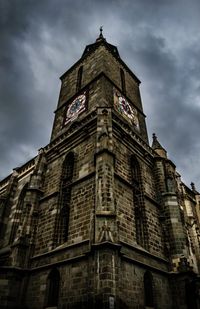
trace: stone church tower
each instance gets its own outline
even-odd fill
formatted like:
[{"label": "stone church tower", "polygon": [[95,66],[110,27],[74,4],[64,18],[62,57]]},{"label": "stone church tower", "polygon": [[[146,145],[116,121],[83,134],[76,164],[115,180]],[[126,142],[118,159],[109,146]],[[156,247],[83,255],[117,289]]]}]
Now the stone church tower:
[{"label": "stone church tower", "polygon": [[200,263],[200,196],[193,184],[191,189],[183,184],[174,164],[167,156],[167,152],[161,145],[154,133],[152,148],[149,144],[145,120],[139,89],[140,81],[122,60],[116,47],[108,43],[101,32],[95,43],[86,46],[82,56],[68,71],[61,76],[61,88],[50,143],[39,151],[37,156],[17,169],[0,183],[0,308],[47,309],[140,309],[144,308],[171,309],[199,309],[200,285],[199,279]]}]

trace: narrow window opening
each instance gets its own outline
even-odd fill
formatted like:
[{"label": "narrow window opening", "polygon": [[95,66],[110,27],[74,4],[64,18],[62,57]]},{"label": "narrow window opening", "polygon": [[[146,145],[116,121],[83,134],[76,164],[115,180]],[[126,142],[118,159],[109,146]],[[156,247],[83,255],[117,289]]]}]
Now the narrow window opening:
[{"label": "narrow window opening", "polygon": [[83,66],[81,66],[78,71],[77,78],[76,92],[77,90],[78,92],[81,88],[82,80]]},{"label": "narrow window opening", "polygon": [[63,164],[62,173],[61,185],[60,194],[60,218],[59,239],[59,243],[67,242],[68,238],[69,220],[70,211],[71,193],[71,185],[73,176],[74,164],[74,155],[71,151],[66,157]]},{"label": "narrow window opening", "polygon": [[131,161],[132,181],[133,189],[133,193],[134,213],[135,220],[136,236],[136,241],[139,245],[144,246],[144,238],[145,240],[144,233],[144,211],[143,192],[142,187],[141,174],[140,167],[138,161],[135,156],[132,156]]},{"label": "narrow window opening", "polygon": [[136,240],[139,245],[144,246],[144,238],[143,221],[143,215],[140,208],[139,207],[139,203],[136,197],[135,199],[135,217],[136,233]]},{"label": "narrow window opening", "polygon": [[121,83],[122,92],[125,94],[126,94],[126,90],[125,75],[123,69],[120,69]]},{"label": "narrow window opening", "polygon": [[144,291],[145,303],[145,307],[152,308],[154,308],[154,304],[153,289],[153,279],[152,275],[148,270],[146,273],[145,271],[144,278]]},{"label": "narrow window opening", "polygon": [[47,280],[47,287],[46,294],[47,292],[46,299],[46,307],[55,307],[58,305],[59,295],[60,277],[59,271],[57,269],[53,269],[49,274]]}]

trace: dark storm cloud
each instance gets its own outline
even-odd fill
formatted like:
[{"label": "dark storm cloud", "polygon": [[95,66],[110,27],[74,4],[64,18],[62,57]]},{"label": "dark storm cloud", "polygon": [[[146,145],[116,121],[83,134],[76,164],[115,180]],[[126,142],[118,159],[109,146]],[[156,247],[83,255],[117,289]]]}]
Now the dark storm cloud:
[{"label": "dark storm cloud", "polygon": [[[5,176],[14,167],[23,163],[28,159],[36,154],[38,148],[48,143],[50,132],[51,124],[53,120],[53,111],[56,106],[59,84],[58,77],[65,71],[65,66],[70,65],[80,56],[80,37],[86,32],[82,26],[84,22],[80,20],[80,7],[69,2],[41,1],[1,1],[0,4],[0,40],[1,44],[0,55],[0,64],[1,68],[0,73],[0,109],[1,107],[0,120],[1,125],[0,132],[0,136],[1,150],[0,154],[1,170],[1,176]],[[83,19],[87,12],[87,5],[82,13]],[[77,32],[76,36],[72,35]]]},{"label": "dark storm cloud", "polygon": [[183,179],[186,179],[187,183],[194,179],[199,184],[199,172],[196,168],[200,162],[198,156],[200,149],[200,145],[198,137],[200,113],[199,88],[200,72],[199,64],[200,46],[196,44],[189,47],[183,45],[184,51],[177,53],[171,48],[167,44],[164,38],[156,37],[149,33],[149,38],[146,38],[147,46],[139,50],[137,57],[142,65],[142,71],[147,80],[144,86],[145,96],[144,106],[147,106],[146,110],[152,112],[152,106],[154,113],[151,113],[151,117],[148,122],[150,130],[158,133],[161,143],[165,146],[169,153],[169,155],[177,165],[178,169],[184,170]]},{"label": "dark storm cloud", "polygon": [[199,172],[195,166],[200,164],[198,153],[200,152],[200,141],[198,140],[200,109],[200,63],[199,59],[200,49],[199,21],[200,3],[196,0],[189,1],[181,0],[174,1],[170,0],[166,1],[151,0],[135,1],[128,0],[118,1],[84,1],[24,0],[8,1],[0,1],[0,40],[1,44],[0,55],[0,124],[0,141],[1,145],[0,160],[1,164],[0,171],[2,177],[7,175],[12,168],[23,163],[37,153],[37,149],[48,143],[53,119],[53,112],[56,106],[60,86],[58,77],[80,57],[86,45],[94,41],[98,34],[98,27],[103,24],[105,29],[104,34],[109,42],[117,45],[122,58],[143,82],[141,86],[144,110],[147,115],[148,126],[150,135],[155,131],[163,145],[187,182],[196,181],[200,189]]}]

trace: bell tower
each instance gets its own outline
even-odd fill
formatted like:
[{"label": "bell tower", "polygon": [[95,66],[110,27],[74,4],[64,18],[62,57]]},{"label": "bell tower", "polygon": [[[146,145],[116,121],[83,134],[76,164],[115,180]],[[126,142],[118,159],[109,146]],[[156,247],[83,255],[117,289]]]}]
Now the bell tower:
[{"label": "bell tower", "polygon": [[87,45],[80,59],[60,77],[61,87],[53,125],[50,143],[40,150],[37,156],[14,171],[12,175],[0,182],[0,233],[0,306],[4,309],[24,308],[37,309],[114,309],[159,308],[196,309],[199,267],[200,263],[199,234],[200,227],[198,218],[199,194],[194,187],[191,191],[182,182],[173,162],[167,158],[167,154],[154,133],[152,148],[149,144],[144,114],[140,94],[140,81],[122,60],[116,46],[107,42],[100,27],[100,34],[94,43]]},{"label": "bell tower", "polygon": [[99,107],[109,106],[135,133],[148,144],[148,140],[145,120],[145,116],[143,112],[139,87],[140,81],[121,59],[117,47],[109,44],[103,36],[101,28],[100,34],[95,43],[86,46],[81,58],[67,71],[60,77],[61,81],[61,89],[57,108],[55,112],[55,118],[52,132],[51,141],[64,132],[67,132],[71,126],[80,121],[93,110]]},{"label": "bell tower", "polygon": [[[122,60],[119,54],[117,47],[107,42],[100,28],[100,35],[93,44],[87,45],[80,59],[67,71],[61,77],[61,87],[49,148],[49,159],[54,161],[58,171],[61,165],[64,172],[60,172],[61,186],[56,186],[60,196],[57,200],[59,211],[55,217],[55,231],[51,231],[55,236],[52,242],[53,251],[66,244],[70,246],[77,243],[81,246],[89,245],[90,274],[86,274],[92,279],[89,288],[94,293],[88,296],[94,308],[122,308],[126,305],[131,309],[131,303],[126,304],[125,291],[119,286],[125,284],[123,276],[119,271],[120,267],[127,267],[125,274],[132,273],[131,264],[126,264],[125,260],[138,257],[140,261],[144,252],[150,252],[153,264],[153,255],[159,251],[159,259],[164,258],[164,250],[162,242],[162,229],[159,223],[159,216],[156,199],[156,192],[152,169],[153,165],[153,151],[149,146],[145,120],[140,94],[140,81]],[[70,170],[70,178],[65,176],[66,170]],[[67,164],[73,167],[73,172],[70,167],[66,169]],[[138,300],[142,306],[144,300]],[[68,152],[73,160],[68,158]],[[155,236],[150,241],[150,235]],[[64,165],[61,158],[65,158]],[[163,264],[163,270],[167,266]],[[144,276],[141,271],[140,276]]]}]

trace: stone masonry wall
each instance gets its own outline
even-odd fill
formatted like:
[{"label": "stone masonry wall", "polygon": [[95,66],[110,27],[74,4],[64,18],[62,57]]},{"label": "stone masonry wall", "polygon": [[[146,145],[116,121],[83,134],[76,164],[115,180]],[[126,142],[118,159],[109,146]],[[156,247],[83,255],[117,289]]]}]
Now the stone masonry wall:
[{"label": "stone masonry wall", "polygon": [[[92,83],[86,90],[85,88],[86,94],[86,109],[83,113],[79,114],[78,121],[80,121],[85,117],[86,113],[90,112],[100,105],[101,105],[104,98],[103,92],[104,88],[104,82],[102,77]],[[71,122],[64,126],[64,120],[66,116],[66,109],[68,105],[73,101],[71,99],[70,101],[63,102],[67,104],[62,105],[62,107],[56,111],[54,124],[52,132],[52,136],[51,139],[53,139],[56,137],[60,135],[67,130],[70,132],[70,130]],[[107,103],[103,103],[104,105]]]},{"label": "stone masonry wall", "polygon": [[[118,141],[114,141],[114,149],[116,157],[115,162],[115,171],[116,175],[115,186],[115,191],[116,207],[118,215],[118,223],[119,239],[127,243],[134,245],[136,242],[136,233],[134,209],[134,200],[132,184],[131,171],[131,162],[130,158],[133,153],[130,148],[121,143],[117,140]],[[144,223],[146,226],[147,231],[147,235],[150,235],[148,241],[149,251],[157,256],[164,257],[164,252],[162,234],[162,229],[161,224],[159,219],[160,213],[159,205],[156,202],[156,191],[154,182],[153,177],[153,166],[152,168],[146,163],[140,159],[141,165],[141,172],[144,191],[145,200],[145,204],[146,220]],[[117,175],[122,178],[117,178]],[[148,198],[149,196],[152,200],[152,201]],[[150,181],[152,182],[150,187]]]},{"label": "stone masonry wall", "polygon": [[[80,65],[83,65],[82,86],[83,88],[87,84],[98,75],[102,71],[106,73],[111,80],[121,89],[121,85],[120,68],[124,69],[126,85],[127,95],[136,105],[140,109],[142,109],[140,96],[139,92],[139,88],[137,83],[132,77],[129,72],[125,70],[121,64],[120,65],[118,61],[104,46],[99,46],[90,56],[85,58]],[[63,81],[60,95],[59,106],[60,106],[74,95],[76,91],[76,83],[79,66],[77,68],[68,73],[65,77]]]},{"label": "stone masonry wall", "polygon": [[21,284],[23,280],[22,276],[21,276],[20,272],[16,271],[12,271],[12,269],[7,271],[5,270],[0,270],[0,308],[3,309],[8,309],[13,308],[14,304],[16,305],[21,298]]},{"label": "stone masonry wall", "polygon": [[[75,147],[64,151],[64,154],[60,157],[58,157],[48,164],[47,161],[47,169],[43,197],[40,202],[40,210],[37,234],[37,239],[35,251],[35,254],[39,254],[47,251],[53,249],[54,235],[56,232],[56,221],[59,215],[61,205],[59,203],[59,193],[61,180],[62,166],[65,157],[69,150],[75,152],[75,159],[73,177],[71,188],[71,200],[69,220],[68,244],[89,238],[90,223],[94,205],[94,178],[90,175],[94,170],[94,161],[93,157],[94,149],[94,136],[92,136]],[[87,179],[83,177],[90,177]]]},{"label": "stone masonry wall", "polygon": [[[135,309],[144,309],[144,274],[146,270],[142,267],[140,267],[130,262],[131,263],[121,260],[120,275],[119,295],[120,303],[120,308]],[[151,271],[153,279],[153,294],[154,298],[155,308],[160,309],[172,309],[172,304],[171,293],[168,278],[164,275]]]},{"label": "stone masonry wall", "polygon": [[159,218],[160,214],[160,210],[158,205],[154,205],[154,204],[147,200],[145,201],[146,209],[146,216],[147,220],[146,224],[148,232],[149,238],[149,250],[151,253],[164,258],[164,246],[162,233],[163,233],[161,225]]},{"label": "stone masonry wall", "polygon": [[[23,219],[22,214],[26,212],[26,205],[23,206],[23,209],[17,209],[19,201],[20,194],[25,185],[29,183],[31,173],[27,173],[22,179],[20,175],[16,176],[15,182],[15,186],[12,189],[11,195],[9,201],[9,203],[5,206],[7,207],[7,211],[9,211],[8,218],[6,222],[5,233],[3,237],[5,242],[1,244],[4,246],[9,243],[10,239],[11,231],[14,223],[18,226],[19,226],[20,222],[21,224]],[[13,240],[17,237],[16,233],[13,238]]]},{"label": "stone masonry wall", "polygon": [[120,182],[117,178],[115,181],[115,191],[116,205],[117,213],[118,233],[118,237],[119,241],[123,241],[130,244],[134,245],[136,242],[136,232],[134,216],[133,196],[133,192],[131,188],[122,182]]},{"label": "stone masonry wall", "polygon": [[[83,68],[82,82],[81,89],[82,89],[102,72],[104,72],[121,90],[121,83],[120,68],[123,67],[104,46],[101,46],[91,54],[90,57],[86,57],[82,62]],[[58,108],[64,106],[61,108],[56,111],[55,119],[52,134],[52,139],[62,132],[63,118],[65,107],[64,108],[65,103],[69,103],[71,98],[73,98],[76,93],[76,81],[79,67],[71,71],[65,76],[61,86],[60,98],[59,99]],[[129,72],[124,69],[125,74],[126,90],[126,94],[130,99],[135,106],[142,112],[142,107],[138,83],[134,79]],[[146,135],[147,137],[146,127],[144,119],[144,115],[139,113],[138,117],[139,115],[142,136],[147,140]],[[98,102],[102,100],[105,96],[107,92],[101,84],[101,89],[102,93],[98,95]],[[91,110],[91,105],[90,103],[88,109]],[[113,97],[113,94],[110,94],[109,98]],[[89,96],[94,94],[90,92]],[[101,106],[104,106],[104,103],[101,103]],[[95,103],[92,108],[96,106]]]},{"label": "stone masonry wall", "polygon": [[[93,289],[94,280],[90,277],[90,267],[92,267],[92,262],[89,266],[88,260],[81,260],[83,261],[71,262],[73,263],[58,266],[57,269],[60,274],[59,303],[59,308],[66,309],[76,309],[81,308],[86,309],[90,307],[88,307],[89,295]],[[46,302],[47,292],[47,278],[52,268],[37,270],[32,273],[29,279],[29,284],[27,289],[26,300],[26,304],[29,309],[40,309],[44,308]]]}]

